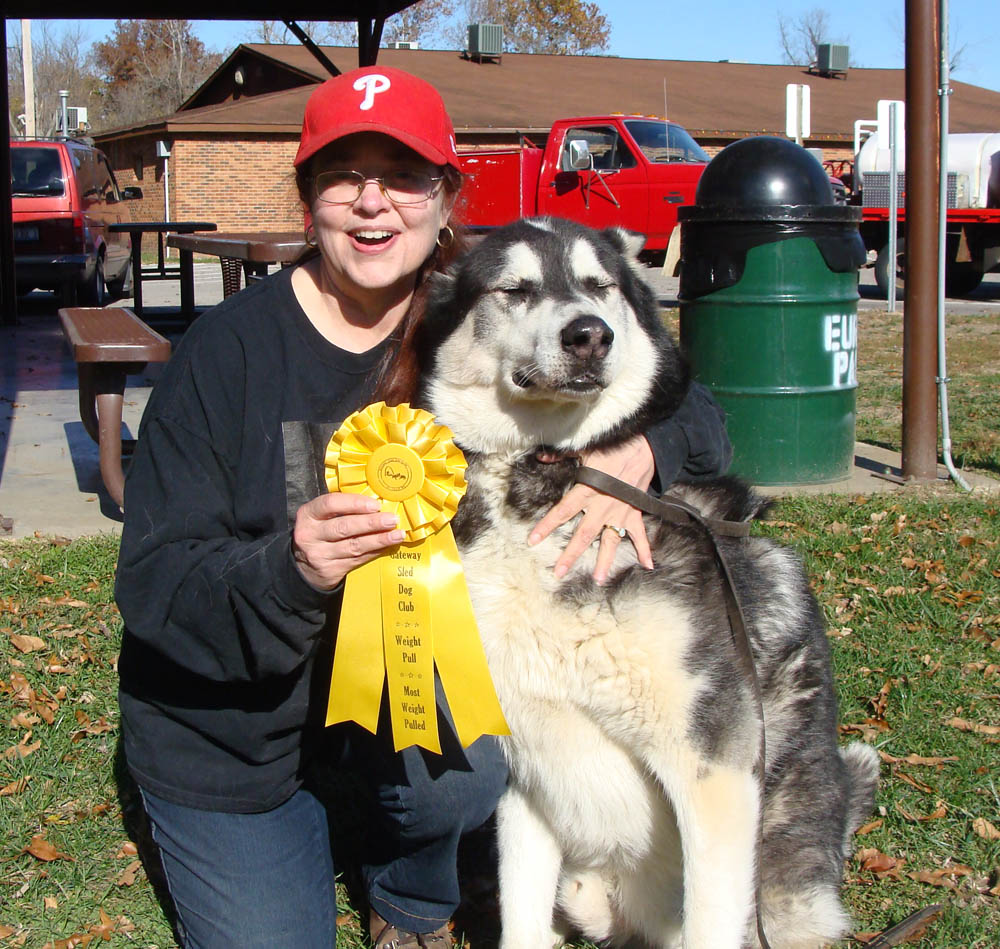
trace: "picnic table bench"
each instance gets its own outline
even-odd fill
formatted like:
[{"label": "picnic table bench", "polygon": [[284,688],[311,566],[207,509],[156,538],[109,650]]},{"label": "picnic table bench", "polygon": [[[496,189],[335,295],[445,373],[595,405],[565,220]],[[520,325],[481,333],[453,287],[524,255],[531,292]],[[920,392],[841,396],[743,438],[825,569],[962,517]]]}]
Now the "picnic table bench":
[{"label": "picnic table bench", "polygon": [[124,473],[122,466],[122,454],[131,454],[135,440],[120,438],[126,376],[140,372],[150,362],[166,362],[171,354],[171,343],[126,308],[63,308],[58,311],[63,330],[77,366],[80,414],[85,429],[98,445],[101,477],[112,499],[123,508]]}]

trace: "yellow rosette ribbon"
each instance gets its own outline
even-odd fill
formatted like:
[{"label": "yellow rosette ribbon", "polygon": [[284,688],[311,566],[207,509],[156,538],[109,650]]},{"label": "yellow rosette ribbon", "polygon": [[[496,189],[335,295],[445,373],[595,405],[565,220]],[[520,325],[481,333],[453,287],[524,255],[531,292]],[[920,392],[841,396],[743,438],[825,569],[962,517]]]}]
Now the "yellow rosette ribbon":
[{"label": "yellow rosette ribbon", "polygon": [[510,734],[487,667],[450,522],[466,489],[465,459],[448,428],[435,422],[431,413],[403,404],[391,407],[380,401],[349,417],[330,439],[324,461],[329,492],[361,493],[379,499],[384,511],[396,513],[407,541],[347,575],[334,659],[326,724],[353,720],[375,734],[386,679],[395,750],[416,745],[441,753],[436,710],[434,668],[436,664],[460,742],[465,748],[483,734]]}]

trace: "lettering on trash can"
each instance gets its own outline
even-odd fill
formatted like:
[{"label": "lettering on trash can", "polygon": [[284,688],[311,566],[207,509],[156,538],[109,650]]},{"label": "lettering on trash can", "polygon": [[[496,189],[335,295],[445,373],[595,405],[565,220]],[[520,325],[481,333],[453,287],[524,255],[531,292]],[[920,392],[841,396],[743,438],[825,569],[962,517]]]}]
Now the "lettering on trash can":
[{"label": "lettering on trash can", "polygon": [[857,313],[851,313],[826,315],[824,319],[824,347],[831,357],[832,385],[835,389],[857,386]]}]

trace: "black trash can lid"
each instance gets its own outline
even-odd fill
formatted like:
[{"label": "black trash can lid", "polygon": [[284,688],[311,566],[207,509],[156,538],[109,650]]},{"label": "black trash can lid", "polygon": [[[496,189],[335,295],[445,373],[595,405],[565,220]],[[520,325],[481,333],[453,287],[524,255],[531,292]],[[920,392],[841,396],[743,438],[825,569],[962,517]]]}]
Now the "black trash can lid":
[{"label": "black trash can lid", "polygon": [[707,166],[698,184],[695,205],[680,209],[680,220],[685,221],[755,221],[848,222],[860,221],[860,209],[836,204],[830,179],[821,163],[802,147],[787,139],[768,136],[756,136],[734,142],[715,156]]},{"label": "black trash can lid", "polygon": [[703,206],[755,207],[785,205],[834,205],[834,196],[829,178],[819,161],[802,147],[787,139],[767,136],[756,136],[732,143],[715,156],[705,169],[697,188],[696,203]]}]

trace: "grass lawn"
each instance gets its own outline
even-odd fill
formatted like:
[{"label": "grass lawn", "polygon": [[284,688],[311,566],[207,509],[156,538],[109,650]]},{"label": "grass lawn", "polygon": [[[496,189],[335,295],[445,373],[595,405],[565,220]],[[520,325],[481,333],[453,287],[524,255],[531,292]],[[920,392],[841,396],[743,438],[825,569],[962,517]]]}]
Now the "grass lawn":
[{"label": "grass lawn", "polygon": [[[988,949],[1000,943],[1000,600],[1000,496],[964,495],[949,487],[868,497],[822,496],[782,500],[759,531],[795,546],[803,555],[829,623],[839,691],[843,739],[869,741],[884,762],[875,812],[856,840],[856,853],[846,866],[845,894],[860,940],[935,902],[943,909],[909,945],[942,949]],[[138,830],[134,791],[117,765],[116,661],[121,623],[111,596],[117,541],[108,535],[67,542],[44,539],[0,543],[0,911],[0,948],[65,949],[107,942],[110,946],[173,947],[171,928],[137,852]],[[956,463],[988,473],[1000,473],[1000,330],[994,317],[951,319],[952,428]],[[865,310],[860,317],[859,437],[899,448],[900,317]],[[472,892],[462,915],[474,949],[487,948],[494,925],[491,893]],[[344,887],[341,949],[365,947]]]},{"label": "grass lawn", "polygon": [[[1000,476],[1000,318],[983,314],[965,315],[948,313],[946,363],[949,379],[948,392],[953,461],[959,470],[965,467]],[[902,385],[902,315],[864,309],[859,314],[858,412],[856,433],[858,440],[900,450]]]}]

